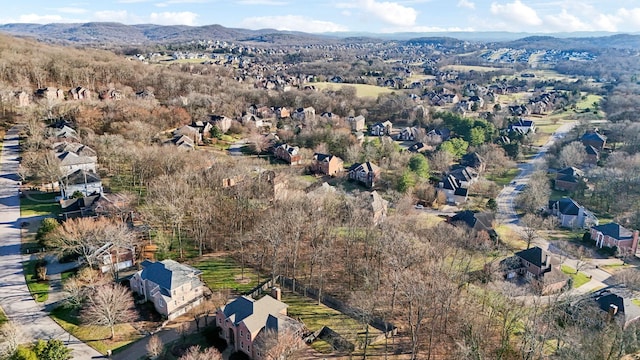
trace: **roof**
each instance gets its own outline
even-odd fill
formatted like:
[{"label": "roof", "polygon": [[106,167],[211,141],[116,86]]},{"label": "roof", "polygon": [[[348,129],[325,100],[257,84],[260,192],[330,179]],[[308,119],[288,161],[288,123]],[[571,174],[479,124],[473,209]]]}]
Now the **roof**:
[{"label": "roof", "polygon": [[556,208],[560,214],[569,215],[578,215],[581,207],[577,202],[570,198],[565,197],[557,201],[550,201],[550,208]]},{"label": "roof", "polygon": [[179,263],[173,260],[164,260],[159,262],[153,262],[147,261],[142,263],[143,269],[140,273],[141,278],[152,282],[158,285],[161,289],[161,293],[166,296],[171,296],[170,291],[194,280],[201,284],[201,281],[196,277],[202,273],[201,271],[190,266]]},{"label": "roof", "polygon": [[381,211],[385,210],[386,209],[388,205],[388,201],[384,199],[379,195],[377,191],[372,191],[371,194],[371,205],[374,212]]},{"label": "roof", "polygon": [[77,198],[62,200],[60,202],[61,207],[64,212],[68,212],[79,211],[87,207],[91,206],[101,198],[102,194],[97,194],[95,195],[85,196],[81,198]]},{"label": "roof", "polygon": [[464,211],[460,212],[450,218],[450,222],[454,223],[457,222],[463,222],[469,227],[476,230],[480,230],[491,231],[492,229],[493,214],[489,213],[475,213],[469,210]]},{"label": "roof", "polygon": [[583,171],[577,168],[573,167],[568,167],[558,171],[559,174],[575,176],[583,176]]},{"label": "roof", "polygon": [[634,297],[633,293],[624,285],[613,285],[597,291],[592,294],[591,297],[596,303],[600,309],[608,313],[612,305],[616,305],[617,309],[616,318],[620,318],[620,314],[625,314],[622,318],[625,326],[640,318],[640,308],[638,305],[634,304],[632,300]]},{"label": "roof", "polygon": [[619,240],[628,240],[633,238],[633,232],[616,223],[609,223],[603,225],[593,226],[592,229],[600,232],[605,235],[613,238]]},{"label": "roof", "polygon": [[536,246],[536,247],[531,248],[517,252],[515,255],[524,260],[540,268],[546,265],[548,254],[542,249]]},{"label": "roof", "polygon": [[591,145],[586,145],[585,148],[585,150],[588,155],[592,155],[599,156],[599,152],[596,148]]},{"label": "roof", "polygon": [[67,185],[75,185],[88,183],[97,183],[101,182],[101,178],[95,173],[96,172],[79,169],[68,175],[67,174],[66,181]]},{"label": "roof", "polygon": [[370,162],[367,162],[363,163],[356,163],[352,165],[349,169],[349,171],[362,171],[367,173],[370,172],[379,172],[379,167],[376,165]]},{"label": "roof", "polygon": [[62,153],[57,154],[58,159],[61,161],[60,165],[65,166],[78,165],[95,163],[95,159],[91,157],[85,156],[80,156],[72,152],[67,151]]},{"label": "roof", "polygon": [[583,141],[594,141],[605,142],[607,138],[605,136],[594,131],[591,131],[586,133],[581,137],[582,142]]},{"label": "roof", "polygon": [[466,166],[476,168],[480,167],[484,161],[480,155],[476,152],[472,152],[463,156],[460,160],[460,164],[464,166]]},{"label": "roof", "polygon": [[266,326],[268,320],[272,328],[278,328],[277,322],[273,319],[269,320],[271,318],[278,318],[282,317],[281,312],[286,309],[288,305],[267,295],[258,300],[255,300],[246,296],[238,297],[220,309],[226,318],[232,321],[236,326],[242,322],[252,334],[256,334]]},{"label": "roof", "polygon": [[319,153],[315,153],[313,157],[314,160],[321,162],[329,162],[335,158],[336,158],[340,160],[341,159],[333,155]]}]

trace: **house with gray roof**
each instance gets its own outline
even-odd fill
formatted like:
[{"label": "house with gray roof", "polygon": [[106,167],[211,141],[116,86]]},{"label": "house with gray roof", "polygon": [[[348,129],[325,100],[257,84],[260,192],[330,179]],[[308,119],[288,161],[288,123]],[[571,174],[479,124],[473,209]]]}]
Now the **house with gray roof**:
[{"label": "house with gray roof", "polygon": [[266,295],[258,300],[245,296],[239,297],[219,308],[216,313],[216,325],[221,328],[222,336],[234,351],[242,351],[253,359],[266,359],[266,349],[261,348],[261,338],[266,332],[271,331],[279,334],[290,331],[300,335],[301,329],[301,324],[286,315],[288,305],[279,300],[280,289],[275,288],[272,293],[275,297]]},{"label": "house with gray roof", "polygon": [[80,193],[84,196],[88,196],[103,193],[103,188],[101,180],[98,174],[92,171],[88,171],[81,169],[79,169],[63,178],[60,183],[60,187],[62,199],[68,199],[76,193]]},{"label": "house with gray roof", "polygon": [[596,216],[571,198],[565,197],[559,200],[553,200],[549,202],[549,211],[558,218],[559,223],[561,227],[576,229],[577,228],[588,228],[595,225],[598,225],[598,220]]},{"label": "house with gray roof", "polygon": [[200,304],[204,298],[206,287],[200,278],[201,271],[190,266],[182,264],[172,260],[165,260],[157,262],[145,261],[141,264],[143,269],[135,273],[130,280],[131,290],[144,297],[144,300],[152,302],[159,313],[171,320],[186,313],[191,309]]},{"label": "house with gray roof", "polygon": [[96,157],[88,156],[82,156],[70,151],[66,151],[61,153],[53,153],[59,160],[59,165],[60,171],[64,177],[78,170],[80,170],[96,172]]}]

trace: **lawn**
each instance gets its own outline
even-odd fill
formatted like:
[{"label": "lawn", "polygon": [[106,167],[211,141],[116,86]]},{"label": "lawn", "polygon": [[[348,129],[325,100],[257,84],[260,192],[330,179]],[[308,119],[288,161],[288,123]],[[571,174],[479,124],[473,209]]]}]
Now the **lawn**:
[{"label": "lawn", "polygon": [[519,173],[521,171],[517,168],[511,168],[504,172],[503,174],[495,175],[492,174],[487,176],[487,179],[496,183],[497,185],[504,186],[508,185]]},{"label": "lawn", "polygon": [[242,294],[251,290],[261,281],[266,280],[267,276],[260,276],[260,279],[253,268],[244,267],[244,277],[242,277],[242,270],[240,264],[233,259],[228,257],[210,257],[198,261],[191,265],[203,271],[202,278],[209,288],[215,291],[229,289],[238,294]]},{"label": "lawn", "polygon": [[501,242],[505,244],[508,248],[514,251],[526,249],[526,241],[523,240],[520,235],[507,225],[501,224],[496,227],[495,230],[499,237]]},{"label": "lawn", "polygon": [[59,203],[55,201],[55,197],[59,195],[59,193],[52,192],[50,193],[30,193],[28,198],[25,196],[20,199],[21,216],[26,217],[30,216],[53,215],[59,214],[61,210]]},{"label": "lawn", "polygon": [[95,349],[102,354],[106,354],[108,350],[114,350],[136,341],[141,337],[137,330],[130,324],[120,324],[115,327],[116,339],[109,339],[110,335],[110,331],[109,327],[86,325],[81,325],[77,315],[77,311],[70,310],[64,307],[58,307],[51,312],[51,318],[59,324],[63,328],[77,338]]},{"label": "lawn", "polygon": [[[365,330],[362,324],[356,320],[336,310],[330,308],[324,305],[318,305],[315,300],[288,291],[283,292],[283,301],[289,306],[287,310],[289,316],[295,319],[300,319],[310,331],[316,331],[325,326],[330,328],[339,334],[358,348],[359,344],[363,344],[365,339]],[[320,339],[313,342],[310,346],[315,350],[322,353],[328,353],[333,352],[332,346],[328,343]],[[369,337],[373,338],[383,333],[378,330],[369,326]]]},{"label": "lawn", "polygon": [[336,90],[343,87],[348,86],[356,88],[356,95],[359,97],[367,97],[376,98],[380,95],[390,93],[399,90],[374,85],[362,84],[348,84],[344,83],[340,84],[325,82],[315,82],[310,84],[321,90],[328,89]]},{"label": "lawn", "polygon": [[38,281],[36,277],[36,260],[30,260],[23,263],[25,278],[28,287],[31,294],[37,302],[44,302],[48,299],[49,285],[48,281]]},{"label": "lawn", "polygon": [[576,108],[580,110],[583,110],[588,108],[593,109],[593,104],[596,103],[599,105],[602,100],[602,96],[593,94],[587,94],[583,99],[579,100],[576,104]]},{"label": "lawn", "polygon": [[570,276],[573,280],[573,288],[577,288],[589,282],[590,278],[584,273],[580,272],[576,274],[576,270],[568,265],[562,264],[561,267],[562,272]]}]

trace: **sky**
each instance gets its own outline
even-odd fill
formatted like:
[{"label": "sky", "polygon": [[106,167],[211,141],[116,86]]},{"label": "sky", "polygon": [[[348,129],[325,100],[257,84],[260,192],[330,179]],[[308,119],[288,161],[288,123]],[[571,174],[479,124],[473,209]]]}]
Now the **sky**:
[{"label": "sky", "polygon": [[640,0],[396,0],[165,0],[110,0],[106,1],[50,0],[23,0],[4,3],[0,15],[0,24],[13,23],[80,23],[98,21],[118,22],[128,24],[190,25],[194,26],[218,24],[228,27],[254,29],[270,28],[314,33],[335,32],[358,32],[381,33],[409,32],[486,31],[499,31],[541,33],[584,31],[640,32]]}]

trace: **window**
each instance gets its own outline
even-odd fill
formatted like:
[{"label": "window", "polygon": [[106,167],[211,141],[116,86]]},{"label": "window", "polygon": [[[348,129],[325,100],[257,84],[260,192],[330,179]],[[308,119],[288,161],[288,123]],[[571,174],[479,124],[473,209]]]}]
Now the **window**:
[{"label": "window", "polygon": [[242,338],[243,334],[243,332],[241,329],[240,331],[240,335]]},{"label": "window", "polygon": [[221,318],[218,318],[218,324],[221,325]]},{"label": "window", "polygon": [[241,342],[241,349],[244,349],[244,344],[245,343]]},{"label": "window", "polygon": [[248,333],[247,336],[247,340],[250,340],[250,333]]}]

